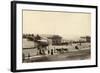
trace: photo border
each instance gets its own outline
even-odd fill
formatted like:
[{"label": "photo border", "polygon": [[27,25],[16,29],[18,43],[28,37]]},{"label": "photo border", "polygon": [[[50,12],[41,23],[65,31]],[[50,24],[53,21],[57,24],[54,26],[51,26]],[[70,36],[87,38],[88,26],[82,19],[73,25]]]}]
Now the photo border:
[{"label": "photo border", "polygon": [[[98,36],[97,38],[98,34],[98,29],[97,31],[98,23],[98,7],[96,6],[85,5],[81,5],[67,4],[52,3],[38,2],[34,2],[20,1],[11,1],[11,71],[14,72],[18,72],[29,71],[33,71],[48,70],[62,69],[66,69],[81,68],[96,67],[98,66],[98,46],[97,48],[98,44]],[[16,23],[16,17],[17,19],[16,15],[17,9],[16,11],[17,4],[28,4],[43,5],[57,6],[61,6],[74,7],[89,8],[95,8],[96,10],[95,14],[96,13],[95,17],[96,15],[96,21],[95,19],[96,23],[96,26],[95,24],[96,28],[96,40],[95,38],[96,44],[95,42],[96,46],[96,61],[95,59],[96,64],[95,65],[91,65],[79,66],[63,67],[59,67],[47,68],[31,69],[29,69],[17,70],[16,65],[16,57],[17,59],[16,54],[16,35],[17,37],[16,33],[16,29],[17,29],[16,25],[17,21]]]}]

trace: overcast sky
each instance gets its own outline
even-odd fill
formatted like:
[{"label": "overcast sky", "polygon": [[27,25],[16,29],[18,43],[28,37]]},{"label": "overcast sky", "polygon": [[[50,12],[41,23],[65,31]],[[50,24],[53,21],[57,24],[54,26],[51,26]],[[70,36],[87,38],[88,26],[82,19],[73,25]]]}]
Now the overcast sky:
[{"label": "overcast sky", "polygon": [[56,34],[60,35],[64,37],[81,36],[90,35],[91,33],[91,14],[87,13],[79,13],[63,12],[53,12],[37,11],[23,11],[23,33],[27,33],[42,34]]}]

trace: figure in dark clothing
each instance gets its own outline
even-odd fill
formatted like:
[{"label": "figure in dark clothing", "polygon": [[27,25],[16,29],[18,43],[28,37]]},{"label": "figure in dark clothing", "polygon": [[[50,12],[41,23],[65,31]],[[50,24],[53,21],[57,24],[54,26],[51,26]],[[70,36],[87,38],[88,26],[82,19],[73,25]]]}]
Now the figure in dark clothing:
[{"label": "figure in dark clothing", "polygon": [[53,55],[53,49],[51,49],[51,55]]},{"label": "figure in dark clothing", "polygon": [[79,47],[77,46],[75,46],[75,49],[79,50]]},{"label": "figure in dark clothing", "polygon": [[48,54],[50,54],[50,50],[48,50]]}]

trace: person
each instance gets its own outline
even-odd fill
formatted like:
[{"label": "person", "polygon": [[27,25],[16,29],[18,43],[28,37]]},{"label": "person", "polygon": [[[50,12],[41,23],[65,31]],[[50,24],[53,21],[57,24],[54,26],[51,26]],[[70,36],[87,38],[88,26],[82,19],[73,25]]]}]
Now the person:
[{"label": "person", "polygon": [[51,55],[53,55],[53,49],[51,49]]},{"label": "person", "polygon": [[50,50],[48,50],[48,54],[50,54]]},{"label": "person", "polygon": [[74,48],[78,50],[80,48],[78,46],[74,46],[76,47]]}]

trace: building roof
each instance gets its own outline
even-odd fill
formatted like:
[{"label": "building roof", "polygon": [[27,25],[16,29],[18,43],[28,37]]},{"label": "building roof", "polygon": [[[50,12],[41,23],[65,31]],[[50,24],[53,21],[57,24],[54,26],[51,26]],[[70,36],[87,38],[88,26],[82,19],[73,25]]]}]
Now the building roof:
[{"label": "building roof", "polygon": [[62,37],[58,35],[54,35],[51,37],[47,37],[50,39],[55,39],[57,38],[61,39]]}]

